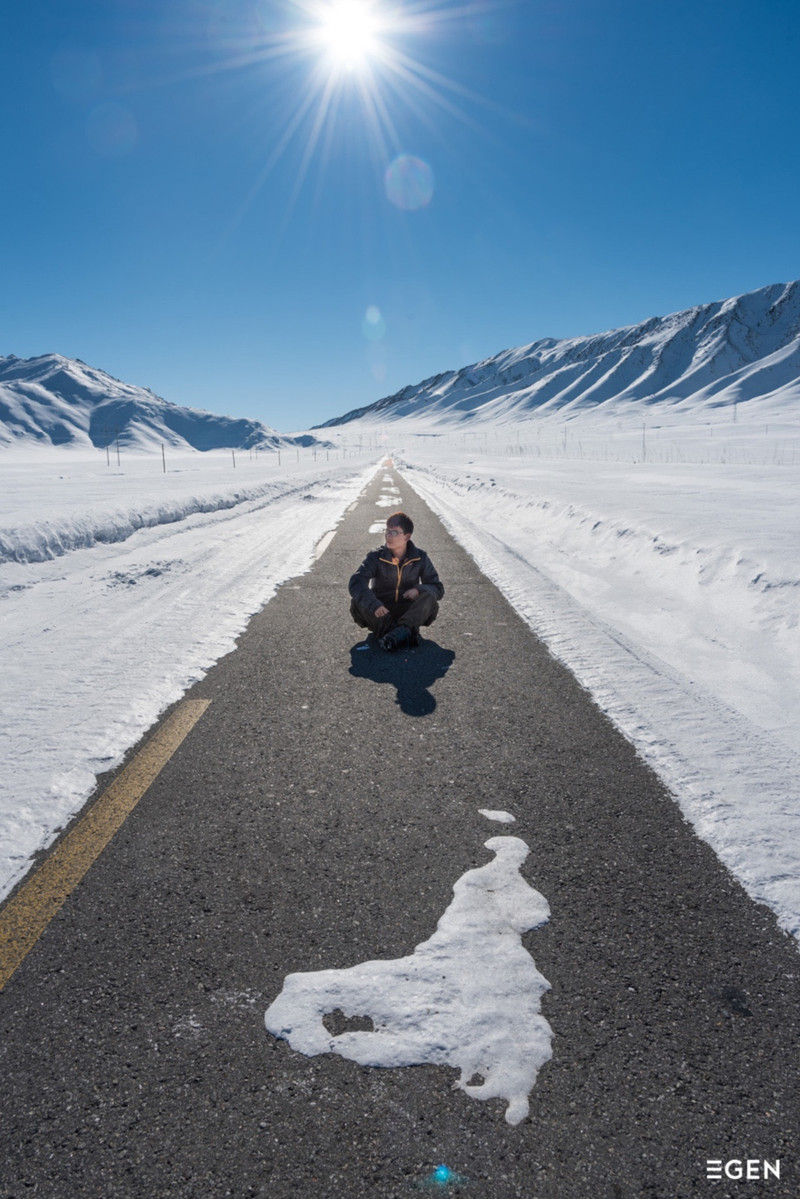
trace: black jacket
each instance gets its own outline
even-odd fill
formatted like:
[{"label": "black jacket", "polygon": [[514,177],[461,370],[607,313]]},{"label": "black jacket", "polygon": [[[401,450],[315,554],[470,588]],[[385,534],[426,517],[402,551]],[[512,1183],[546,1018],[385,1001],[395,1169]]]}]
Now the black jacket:
[{"label": "black jacket", "polygon": [[418,548],[409,540],[406,547],[406,553],[401,563],[395,563],[385,545],[369,553],[349,581],[349,594],[366,611],[374,611],[381,605],[400,602],[404,591],[415,587],[421,592],[431,592],[438,601],[444,596],[444,588],[427,554]]}]

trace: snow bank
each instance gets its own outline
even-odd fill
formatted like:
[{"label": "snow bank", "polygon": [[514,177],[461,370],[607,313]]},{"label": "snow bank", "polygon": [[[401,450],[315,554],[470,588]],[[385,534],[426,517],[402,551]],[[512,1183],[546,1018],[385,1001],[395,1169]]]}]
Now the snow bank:
[{"label": "snow bank", "polygon": [[[0,898],[26,873],[31,859],[83,805],[100,773],[115,767],[164,710],[236,644],[236,637],[283,580],[307,570],[314,560],[316,545],[332,530],[377,467],[373,461],[317,465],[310,452],[274,480],[275,465],[256,461],[233,471],[231,462],[184,460],[182,469],[164,476],[154,462],[138,461],[110,474],[98,461],[66,457],[21,464],[12,460],[4,474],[7,518],[21,523],[7,527],[20,558],[0,566],[0,761]],[[43,530],[41,544],[52,548],[55,529],[63,530],[59,556],[36,555],[32,531]],[[141,514],[138,527],[118,514]]]},{"label": "snow bank", "polygon": [[800,648],[797,599],[800,594],[800,469],[762,467],[527,460],[487,453],[465,460],[464,450],[437,440],[397,456],[399,468],[555,655],[562,660],[672,790],[688,819],[754,898],[771,906],[785,929],[800,936]]}]

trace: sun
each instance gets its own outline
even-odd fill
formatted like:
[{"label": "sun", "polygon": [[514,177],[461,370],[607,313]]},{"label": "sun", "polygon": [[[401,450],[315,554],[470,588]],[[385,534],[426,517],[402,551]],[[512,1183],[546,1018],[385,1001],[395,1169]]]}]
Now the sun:
[{"label": "sun", "polygon": [[[254,23],[247,22],[240,37],[230,37],[231,52],[216,69],[231,71],[253,66],[270,85],[264,93],[269,113],[281,113],[273,125],[273,144],[232,222],[236,226],[292,144],[297,148],[297,174],[286,209],[291,212],[315,157],[324,169],[340,144],[336,136],[344,131],[352,145],[354,129],[384,177],[387,196],[393,204],[410,210],[425,206],[431,197],[432,173],[426,162],[405,152],[404,120],[409,117],[438,132],[440,115],[473,124],[463,104],[484,103],[479,95],[432,67],[427,60],[433,46],[448,42],[462,27],[473,5],[497,5],[509,0],[254,0],[246,5]],[[216,0],[220,8],[232,7],[227,0]],[[285,9],[287,19],[275,14]]]},{"label": "sun", "polygon": [[380,47],[378,38],[380,23],[369,0],[332,0],[319,11],[319,22],[317,35],[320,45],[327,55],[333,67],[340,69],[356,70],[365,66],[378,54]]}]

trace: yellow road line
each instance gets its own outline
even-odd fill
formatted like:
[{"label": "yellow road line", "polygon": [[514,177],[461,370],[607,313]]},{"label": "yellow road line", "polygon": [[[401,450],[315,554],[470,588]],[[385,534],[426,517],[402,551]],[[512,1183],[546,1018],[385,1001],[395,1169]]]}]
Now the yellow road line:
[{"label": "yellow road line", "polygon": [[185,700],[102,794],[83,817],[0,912],[0,986],[1,990],[84,875],[118,830],[178,747],[208,707],[210,700]]}]

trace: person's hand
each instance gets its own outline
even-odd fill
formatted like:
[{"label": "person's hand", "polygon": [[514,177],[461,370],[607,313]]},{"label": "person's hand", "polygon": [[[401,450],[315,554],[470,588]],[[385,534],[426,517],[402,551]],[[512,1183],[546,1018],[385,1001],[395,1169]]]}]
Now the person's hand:
[{"label": "person's hand", "polygon": [[403,598],[410,600],[414,600],[418,597],[420,593],[417,588],[411,588],[403,593]]},{"label": "person's hand", "polygon": [[388,608],[382,605],[376,609],[374,615],[379,618],[381,618],[389,614]]}]

